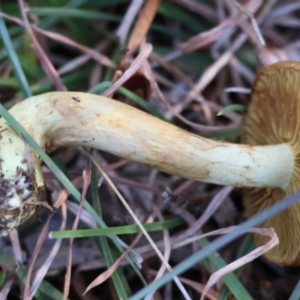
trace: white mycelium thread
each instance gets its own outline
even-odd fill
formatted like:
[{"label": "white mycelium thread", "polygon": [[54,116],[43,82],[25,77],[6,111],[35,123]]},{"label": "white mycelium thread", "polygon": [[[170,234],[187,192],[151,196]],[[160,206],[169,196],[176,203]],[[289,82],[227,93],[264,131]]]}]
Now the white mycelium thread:
[{"label": "white mycelium thread", "polygon": [[0,208],[4,212],[0,214],[0,235],[4,236],[7,235],[7,230],[12,229],[18,226],[23,217],[30,213],[25,211],[31,208],[27,207],[26,209],[26,201],[30,199],[34,196],[34,184],[31,179],[28,175],[28,173],[18,168],[16,172],[16,175],[9,180],[2,175],[0,179]]},{"label": "white mycelium thread", "polygon": [[30,179],[26,176],[26,172],[18,170],[16,175],[12,180],[1,179],[0,194],[0,207],[4,207],[7,209],[21,208],[22,203],[32,195],[32,187],[30,187]]},{"label": "white mycelium thread", "polygon": [[7,203],[11,208],[15,208],[20,207],[22,206],[22,202],[26,200],[31,194],[31,193],[29,189],[29,181],[24,172],[21,172],[17,173],[16,177],[8,182],[8,189],[6,193]]}]

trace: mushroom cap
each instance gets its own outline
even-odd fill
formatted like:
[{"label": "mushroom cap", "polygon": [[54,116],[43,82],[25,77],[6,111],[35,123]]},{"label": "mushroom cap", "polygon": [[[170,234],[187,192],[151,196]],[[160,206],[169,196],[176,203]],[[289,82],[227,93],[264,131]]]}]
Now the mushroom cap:
[{"label": "mushroom cap", "polygon": [[[244,203],[246,216],[249,217],[261,211],[280,200],[300,189],[300,87],[300,63],[291,61],[283,61],[268,66],[262,69],[258,75],[253,86],[251,104],[250,104],[242,126],[242,142],[247,144],[256,145],[273,145],[285,143],[289,144],[295,155],[293,173],[288,184],[284,189],[268,187],[264,188],[251,188],[244,191]],[[282,265],[300,265],[300,203],[296,203],[288,209],[269,219],[260,226],[266,228],[273,227],[278,235],[280,244],[265,254],[269,260]],[[263,245],[269,239],[261,235],[255,235],[255,240],[258,245]]]}]

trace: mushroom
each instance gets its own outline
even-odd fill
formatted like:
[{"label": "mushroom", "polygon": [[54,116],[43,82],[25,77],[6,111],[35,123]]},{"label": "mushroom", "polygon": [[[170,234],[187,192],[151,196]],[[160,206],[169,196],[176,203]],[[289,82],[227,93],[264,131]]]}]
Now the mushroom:
[{"label": "mushroom", "polygon": [[[259,74],[254,84],[251,104],[245,117],[242,129],[243,146],[204,138],[186,131],[152,116],[135,108],[106,97],[78,92],[53,92],[32,97],[14,106],[10,111],[13,116],[46,152],[50,153],[58,148],[79,145],[93,147],[152,167],[168,173],[196,180],[223,185],[230,185],[252,188],[245,190],[244,200],[247,216],[251,216],[277,201],[299,189],[299,147],[297,143],[300,123],[297,118],[299,96],[300,64],[295,62],[281,62],[264,68]],[[44,187],[39,158],[27,145],[25,141],[10,128],[5,120],[1,119],[0,124],[1,137],[0,142],[1,172],[0,205],[0,234],[4,235],[34,214],[37,205],[45,199]],[[274,227],[281,243],[265,255],[273,262],[287,265],[300,264],[300,233],[299,235],[300,219],[299,215],[300,203],[263,223],[262,227]],[[264,243],[264,238],[257,236],[255,241],[260,245]]]}]

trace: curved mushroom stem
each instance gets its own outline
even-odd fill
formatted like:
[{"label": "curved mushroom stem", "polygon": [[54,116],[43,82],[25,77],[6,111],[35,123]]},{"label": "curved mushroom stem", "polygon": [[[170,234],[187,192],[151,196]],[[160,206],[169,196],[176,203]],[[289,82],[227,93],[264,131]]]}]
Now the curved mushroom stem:
[{"label": "curved mushroom stem", "polygon": [[[148,165],[165,172],[183,177],[216,184],[249,187],[258,187],[269,186],[283,188],[287,186],[294,168],[294,155],[289,145],[285,144],[266,146],[257,146],[233,144],[204,138],[188,132],[152,116],[135,108],[105,97],[77,92],[53,92],[29,98],[13,107],[10,112],[36,141],[43,148],[49,153],[58,148],[77,145],[87,146],[103,150],[142,164]],[[24,161],[20,163],[25,157],[20,156],[19,148],[27,149],[21,138],[16,150],[4,151],[5,137],[12,140],[11,131],[2,131],[0,155],[2,159],[1,171],[5,178],[8,171],[11,177],[18,167],[24,168]],[[11,155],[15,155],[15,159],[11,162]]]},{"label": "curved mushroom stem", "polygon": [[[249,187],[259,187],[268,186],[284,188],[288,183],[294,168],[294,155],[288,143],[272,146],[259,146],[239,145],[207,139],[188,132],[152,116],[135,108],[105,97],[77,92],[53,92],[29,98],[13,107],[10,112],[24,128],[46,152],[51,152],[60,147],[79,145],[97,148],[158,169],[165,172],[187,178],[223,185],[231,185]],[[0,227],[6,217],[9,228],[15,227],[14,219],[6,216],[8,210],[18,209],[25,200],[27,206],[33,201],[40,201],[35,194],[43,184],[36,157],[23,140],[11,130],[2,118],[0,124],[1,137],[0,142],[0,152],[1,162],[0,166],[2,183],[0,191]],[[28,217],[25,210],[21,222]]]}]

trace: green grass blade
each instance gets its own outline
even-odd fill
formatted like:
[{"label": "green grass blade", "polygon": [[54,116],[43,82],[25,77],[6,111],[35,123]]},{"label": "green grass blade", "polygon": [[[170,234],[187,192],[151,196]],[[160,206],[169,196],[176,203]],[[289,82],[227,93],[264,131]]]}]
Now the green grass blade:
[{"label": "green grass blade", "polygon": [[229,129],[227,130],[222,130],[203,135],[204,137],[212,139],[220,140],[233,141],[238,142],[241,136],[241,130],[239,129]]},{"label": "green grass blade", "polygon": [[112,86],[113,83],[110,81],[104,81],[106,82],[102,82],[98,84],[89,90],[88,89],[88,93],[95,93],[103,90],[111,86]]},{"label": "green grass blade", "polygon": [[187,12],[182,9],[174,4],[170,2],[162,1],[159,6],[158,11],[158,12],[164,16],[168,17],[179,22],[179,23],[184,24],[193,32],[194,32],[198,33],[208,28],[204,27],[203,22],[202,22],[195,18],[193,16],[190,12]]},{"label": "green grass blade", "polygon": [[[68,90],[76,90],[78,87],[78,85],[86,80],[90,74],[90,68],[83,68],[79,70],[81,71],[76,72],[72,72],[68,74],[62,76],[61,78],[63,82],[67,87]],[[33,94],[36,95],[48,92],[53,91],[53,85],[49,81],[44,83],[40,83],[36,85],[32,85],[31,88]]]},{"label": "green grass blade", "polygon": [[[59,21],[59,17],[55,16],[50,16],[44,19],[39,23],[39,27],[42,28],[47,28]],[[84,4],[89,1],[87,0],[73,0],[71,1],[65,5],[65,7],[70,8],[75,8]]]},{"label": "green grass blade", "polygon": [[[237,256],[237,258],[239,258],[245,255],[255,249],[255,246],[253,236],[252,234],[248,234],[245,239],[243,243],[239,249]],[[232,288],[228,285],[227,285],[223,287],[218,300],[225,300],[228,298],[229,290],[230,289],[232,293]],[[242,267],[232,272],[237,276],[241,273]]]},{"label": "green grass blade", "polygon": [[0,287],[1,289],[3,285],[4,285],[7,273],[6,270],[1,270],[0,273]]},{"label": "green grass blade", "polygon": [[[79,230],[57,231],[53,231],[51,234],[51,238],[78,238],[96,236],[120,235],[123,234],[131,234],[140,233],[141,231],[140,227],[136,223],[131,225],[118,226],[106,228],[88,229]],[[174,219],[143,224],[144,228],[149,232],[159,231],[161,230],[174,228],[184,224],[183,220],[179,218]]]},{"label": "green grass blade", "polygon": [[89,8],[99,8],[112,7],[120,4],[127,3],[129,6],[129,2],[130,4],[131,0],[102,0],[100,1],[88,1],[87,5],[85,5]]},{"label": "green grass blade", "polygon": [[121,22],[122,18],[118,16],[106,13],[102,13],[91,10],[82,9],[76,8],[72,8],[64,7],[64,9],[58,8],[32,8],[27,12],[30,14],[40,16],[53,16],[63,18],[69,17],[74,18],[86,19],[90,20],[103,21],[117,22],[117,23]]},{"label": "green grass blade", "polygon": [[229,112],[235,111],[238,112],[244,112],[245,110],[245,106],[241,104],[232,104],[227,106],[217,113],[217,116],[221,116]]},{"label": "green grass blade", "polygon": [[[119,45],[119,38],[116,37],[117,45],[116,44],[112,50],[112,53],[110,57],[113,62],[117,65],[119,61],[120,57],[120,54],[122,50],[121,47],[121,45]],[[113,78],[115,71],[115,69],[113,68],[105,68],[105,70],[103,76],[103,81],[111,81]]]},{"label": "green grass blade", "polygon": [[[223,280],[228,288],[230,290],[237,300],[254,300],[233,272],[228,274],[223,277]],[[218,255],[214,253],[213,253],[208,256],[208,258],[210,262],[214,267],[215,268],[219,270],[227,265],[225,261]],[[209,244],[208,240],[204,239],[203,239],[199,241],[199,244],[203,247]]]},{"label": "green grass blade", "polygon": [[0,77],[0,85],[4,85],[9,86],[14,88],[18,88],[19,86],[18,81],[13,77]]},{"label": "green grass blade", "polygon": [[[127,299],[130,294],[130,289],[125,278],[119,268],[112,274],[112,279],[117,293],[120,300],[121,299]],[[104,236],[100,237],[96,237],[95,240],[97,244],[102,250],[102,252],[108,267],[112,266],[115,261],[115,256],[114,258],[113,252],[110,248],[108,241],[108,239]],[[91,185],[93,206],[98,214],[102,217],[102,213],[100,204],[100,200],[98,190],[96,171],[94,164],[92,167]]]},{"label": "green grass blade", "polygon": [[[131,266],[136,274],[137,274],[141,281],[144,286],[146,286],[147,283],[141,272],[141,271],[137,266],[137,265],[132,262],[131,261]],[[93,204],[97,212],[99,212],[99,215],[101,215],[101,212],[100,201],[94,201],[94,198],[92,198],[93,200]],[[96,187],[97,189],[96,181],[92,182],[92,189],[95,189],[91,192],[93,193],[96,193]],[[97,198],[99,197],[97,192]],[[96,241],[97,243],[97,239],[95,239]],[[101,238],[100,236],[99,239]],[[129,261],[129,256],[128,259]],[[127,293],[130,294],[129,292]],[[93,172],[93,168],[92,171]],[[93,175],[93,173],[91,174]],[[121,253],[120,251],[119,253]],[[129,290],[129,286],[128,289]]]},{"label": "green grass blade", "polygon": [[[155,107],[150,104],[145,100],[134,93],[123,87],[121,87],[116,91],[118,92],[134,101],[134,102],[143,108],[151,114],[165,121],[167,120],[164,117]],[[94,93],[98,91],[100,91],[111,86],[112,86],[113,83],[108,81],[109,82],[103,82],[98,84],[88,91],[88,93]]]},{"label": "green grass blade", "polygon": [[22,68],[17,55],[13,44],[8,33],[8,31],[5,23],[2,17],[0,15],[0,34],[3,40],[6,50],[11,62],[16,76],[22,91],[25,97],[30,97],[32,94],[28,83],[25,75]]},{"label": "green grass blade", "polygon": [[[15,50],[16,49],[20,47],[22,45],[23,41],[23,37],[21,36],[18,37],[12,40],[12,48],[13,46]],[[7,57],[8,55],[7,49],[4,46],[4,48],[0,50],[0,60],[1,60]],[[2,38],[3,40],[3,37]]]}]

